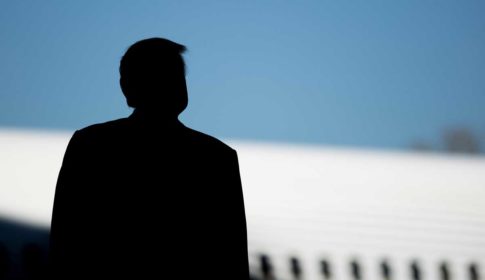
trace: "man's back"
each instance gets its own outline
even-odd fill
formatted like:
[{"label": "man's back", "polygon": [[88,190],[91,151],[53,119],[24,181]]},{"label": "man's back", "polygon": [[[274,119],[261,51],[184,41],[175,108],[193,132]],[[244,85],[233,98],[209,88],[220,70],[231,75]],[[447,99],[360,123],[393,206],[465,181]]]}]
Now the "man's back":
[{"label": "man's back", "polygon": [[176,275],[183,278],[206,277],[209,273],[212,279],[247,279],[247,245],[243,199],[236,152],[218,140],[188,128],[176,120],[162,123],[147,119],[136,112],[128,118],[96,125],[77,131],[72,138],[65,155],[57,185],[52,224],[51,242],[53,266],[59,277],[126,276],[144,276]]},{"label": "man's back", "polygon": [[57,182],[51,229],[50,259],[52,272],[57,279],[78,279],[128,277],[139,279],[173,275],[187,279],[207,277],[210,273],[212,279],[248,279],[247,238],[243,196],[236,152],[218,140],[185,127],[178,120],[179,115],[188,105],[188,96],[185,75],[185,64],[181,54],[186,50],[184,46],[163,38],[151,38],[137,42],[128,48],[120,62],[120,85],[128,105],[136,110],[129,118],[94,125],[75,132],[67,148]]}]

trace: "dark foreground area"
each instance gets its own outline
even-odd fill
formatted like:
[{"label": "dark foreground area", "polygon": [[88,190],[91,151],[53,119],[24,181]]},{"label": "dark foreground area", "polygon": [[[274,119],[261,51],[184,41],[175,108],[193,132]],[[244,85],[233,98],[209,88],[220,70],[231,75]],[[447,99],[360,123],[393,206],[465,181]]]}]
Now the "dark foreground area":
[{"label": "dark foreground area", "polygon": [[44,279],[46,274],[47,260],[47,251],[49,239],[49,228],[37,227],[25,224],[8,219],[0,218],[0,279]]}]

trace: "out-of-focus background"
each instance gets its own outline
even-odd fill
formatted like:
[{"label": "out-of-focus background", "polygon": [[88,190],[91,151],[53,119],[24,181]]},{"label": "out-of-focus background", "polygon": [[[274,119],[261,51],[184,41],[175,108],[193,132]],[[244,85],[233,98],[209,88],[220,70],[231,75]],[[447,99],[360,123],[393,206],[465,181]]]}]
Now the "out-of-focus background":
[{"label": "out-of-focus background", "polygon": [[190,104],[180,118],[186,125],[224,140],[238,150],[246,204],[251,274],[256,279],[485,279],[485,100],[485,1],[275,1],[102,1],[13,1],[0,3],[0,253],[0,279],[40,277],[45,253],[56,178],[67,141],[75,130],[91,124],[127,116],[131,113],[119,88],[118,64],[123,52],[135,41],[150,37],[165,37],[187,46],[186,61]]}]

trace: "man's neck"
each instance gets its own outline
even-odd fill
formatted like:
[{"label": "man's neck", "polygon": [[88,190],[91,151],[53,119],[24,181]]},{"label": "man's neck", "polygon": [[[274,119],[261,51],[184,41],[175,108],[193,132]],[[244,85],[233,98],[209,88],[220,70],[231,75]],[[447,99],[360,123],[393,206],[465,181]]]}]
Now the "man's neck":
[{"label": "man's neck", "polygon": [[136,108],[130,116],[130,119],[136,120],[144,123],[161,124],[159,125],[170,124],[168,125],[175,124],[179,124],[178,116],[167,114],[163,112],[159,111],[151,110],[145,110],[137,108]]}]

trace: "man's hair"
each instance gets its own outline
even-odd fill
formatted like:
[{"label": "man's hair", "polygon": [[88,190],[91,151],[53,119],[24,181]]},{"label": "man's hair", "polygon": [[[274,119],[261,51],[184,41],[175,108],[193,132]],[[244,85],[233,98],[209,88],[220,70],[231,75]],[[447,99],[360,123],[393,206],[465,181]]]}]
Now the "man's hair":
[{"label": "man's hair", "polygon": [[185,46],[163,38],[149,38],[137,42],[128,48],[121,60],[119,69],[120,73],[120,84],[129,106],[134,108],[157,105],[161,105],[165,109],[175,109],[180,113],[187,105],[187,99],[186,92],[182,93],[185,89],[185,64],[182,55],[186,50]]}]

